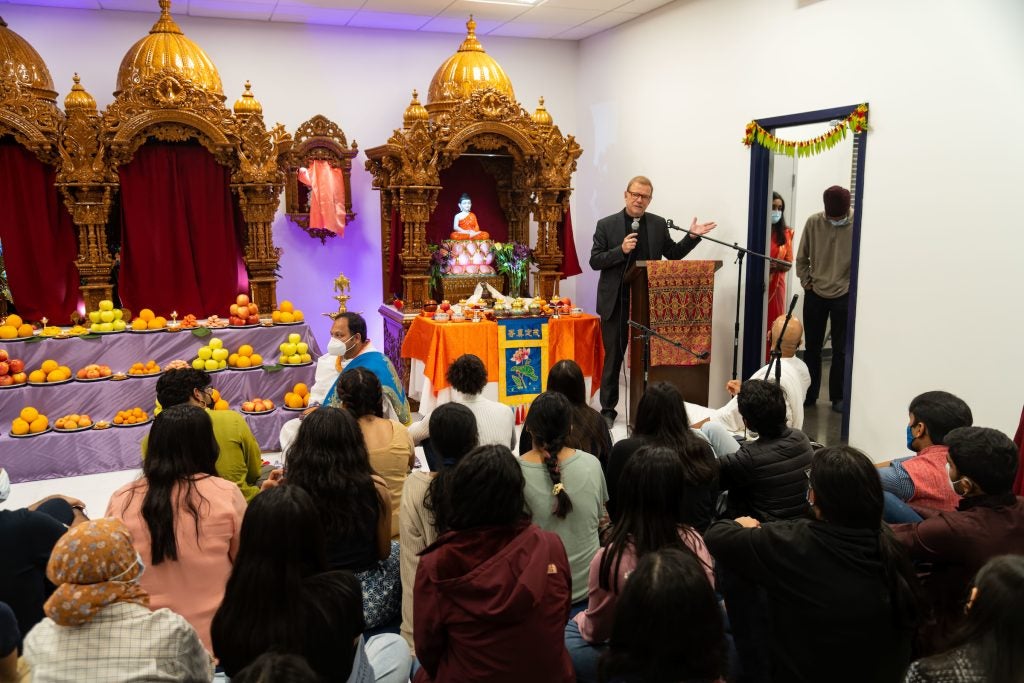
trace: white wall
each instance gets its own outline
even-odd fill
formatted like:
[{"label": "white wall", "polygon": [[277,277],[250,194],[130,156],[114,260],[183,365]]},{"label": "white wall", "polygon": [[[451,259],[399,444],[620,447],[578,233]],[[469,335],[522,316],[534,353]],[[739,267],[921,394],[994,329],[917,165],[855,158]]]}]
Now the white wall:
[{"label": "white wall", "polygon": [[[175,16],[186,35],[205,50],[219,70],[229,107],[240,96],[245,80],[251,80],[269,126],[280,120],[291,132],[317,112],[332,119],[363,149],[383,144],[401,122],[413,88],[418,89],[422,103],[435,69],[460,46],[463,35],[346,28]],[[367,312],[371,339],[382,340],[380,318],[375,314],[380,303],[380,194],[371,188],[371,177],[363,168],[366,156],[361,153],[353,162],[353,207],[358,216],[347,228],[344,238],[328,240],[326,248],[283,217],[283,206],[274,225],[275,242],[284,249],[277,297],[305,301],[307,319],[318,331],[318,336],[326,345],[328,321],[318,313],[337,309],[330,284],[341,270],[356,283],[348,309]],[[146,34],[158,16],[156,0],[153,14],[129,12],[68,10],[2,4],[0,13],[11,28],[31,43],[47,63],[63,102],[76,71],[101,109],[112,101],[118,67],[129,47]],[[517,98],[531,113],[543,95],[546,107],[562,130],[571,134],[575,117],[576,42],[516,39],[482,36],[484,47],[503,67],[513,84]]]},{"label": "white wall", "polygon": [[[576,181],[578,245],[589,248],[585,226],[620,208],[624,182],[636,172],[651,176],[656,187],[651,211],[683,222],[694,215],[719,221],[716,238],[745,242],[750,157],[740,141],[746,121],[757,118],[870,101],[872,129],[867,143],[863,233],[850,440],[878,460],[903,453],[908,400],[921,391],[942,388],[958,394],[973,407],[976,423],[1014,432],[1022,405],[1022,288],[1019,190],[1024,141],[1015,130],[1017,115],[1024,107],[1024,4],[1017,0],[942,1],[826,0],[799,9],[795,0],[683,0],[580,43],[578,135],[585,152]],[[712,390],[721,399],[730,364],[735,273],[729,264],[720,271],[716,290]],[[693,256],[732,260],[727,249],[705,243]],[[582,276],[593,292],[597,275]]]}]

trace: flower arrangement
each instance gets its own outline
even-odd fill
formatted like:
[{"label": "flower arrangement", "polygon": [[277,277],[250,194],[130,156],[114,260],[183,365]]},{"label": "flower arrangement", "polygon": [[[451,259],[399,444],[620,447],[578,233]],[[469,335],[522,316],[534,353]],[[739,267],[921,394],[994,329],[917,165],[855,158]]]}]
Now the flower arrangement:
[{"label": "flower arrangement", "polygon": [[448,266],[450,253],[448,248],[442,245],[430,243],[426,246],[431,253],[430,265],[428,270],[430,291],[435,291],[441,286],[441,277],[446,271]]},{"label": "flower arrangement", "polygon": [[507,276],[509,283],[509,293],[513,296],[518,296],[522,294],[523,286],[529,274],[530,266],[536,262],[533,252],[527,245],[515,242],[495,242],[494,247],[496,271]]}]

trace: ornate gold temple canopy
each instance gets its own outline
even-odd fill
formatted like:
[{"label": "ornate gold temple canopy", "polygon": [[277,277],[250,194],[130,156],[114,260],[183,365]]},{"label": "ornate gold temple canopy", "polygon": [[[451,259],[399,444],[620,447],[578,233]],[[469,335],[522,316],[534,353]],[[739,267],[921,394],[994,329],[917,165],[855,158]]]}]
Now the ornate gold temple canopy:
[{"label": "ornate gold temple canopy", "polygon": [[45,63],[37,51],[23,38],[8,27],[7,23],[0,16],[0,136],[11,134],[16,141],[32,152],[41,160],[52,165],[58,161],[57,140],[64,117],[56,103],[57,95],[51,75]]},{"label": "ornate gold temple canopy", "polygon": [[403,118],[403,127],[395,131],[386,144],[367,150],[366,168],[373,176],[373,186],[381,192],[381,219],[383,279],[382,297],[387,297],[391,258],[391,213],[396,210],[401,225],[399,239],[403,294],[410,309],[418,309],[429,296],[429,269],[431,254],[427,246],[426,226],[435,208],[441,186],[440,173],[465,153],[508,155],[512,165],[494,169],[500,205],[508,220],[509,239],[528,244],[530,216],[538,222],[538,235],[534,249],[540,272],[535,274],[536,292],[550,298],[561,275],[558,269],[562,260],[558,231],[571,193],[571,178],[582,150],[572,136],[564,136],[541,104],[533,116],[516,101],[511,82],[499,64],[485,52],[475,33],[475,21],[467,21],[467,35],[457,51],[439,67],[429,87],[426,106],[421,104],[415,91]]}]

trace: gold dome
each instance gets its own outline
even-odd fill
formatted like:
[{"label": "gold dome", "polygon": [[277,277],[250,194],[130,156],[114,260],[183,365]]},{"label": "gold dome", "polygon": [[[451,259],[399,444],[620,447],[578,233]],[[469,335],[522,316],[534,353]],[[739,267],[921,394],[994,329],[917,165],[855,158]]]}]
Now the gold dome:
[{"label": "gold dome", "polygon": [[0,77],[4,80],[12,78],[24,89],[37,98],[56,103],[57,95],[51,75],[45,63],[37,51],[22,37],[7,27],[7,23],[0,17]]},{"label": "gold dome", "polygon": [[544,106],[544,98],[540,96],[538,107],[532,117],[533,121],[537,124],[541,126],[549,127],[553,125],[553,120],[550,114]]},{"label": "gold dome", "polygon": [[426,108],[430,111],[447,108],[470,95],[475,90],[487,87],[495,88],[514,101],[515,97],[511,82],[500,65],[487,54],[475,34],[476,24],[471,15],[467,23],[467,35],[456,53],[447,59],[437,70],[429,87]]},{"label": "gold dome", "polygon": [[223,97],[222,83],[216,68],[204,51],[195,43],[185,36],[170,14],[171,0],[159,0],[161,15],[147,35],[135,43],[124,56],[118,72],[115,97],[130,86],[139,84],[160,70],[170,68],[178,72],[181,78],[191,81],[195,86]]},{"label": "gold dome", "polygon": [[251,90],[251,83],[247,80],[245,84],[245,89],[241,97],[235,102],[233,110],[236,115],[242,115],[257,114],[262,115],[262,105],[255,97]]},{"label": "gold dome", "polygon": [[85,89],[81,84],[79,75],[76,72],[73,77],[74,84],[64,101],[64,108],[66,113],[78,110],[95,113],[97,109],[95,100]]},{"label": "gold dome", "polygon": [[410,128],[417,121],[428,121],[429,115],[425,107],[418,101],[418,92],[414,89],[412,93],[412,98],[409,105],[405,111],[403,118],[403,123],[405,128]]}]

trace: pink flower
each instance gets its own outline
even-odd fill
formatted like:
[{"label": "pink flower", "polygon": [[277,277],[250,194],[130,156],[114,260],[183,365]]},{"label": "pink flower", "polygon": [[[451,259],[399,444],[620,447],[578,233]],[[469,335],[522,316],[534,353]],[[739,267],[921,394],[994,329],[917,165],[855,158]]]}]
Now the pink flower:
[{"label": "pink flower", "polygon": [[515,351],[512,357],[513,362],[517,364],[521,364],[529,361],[530,353],[530,348],[520,348]]}]

